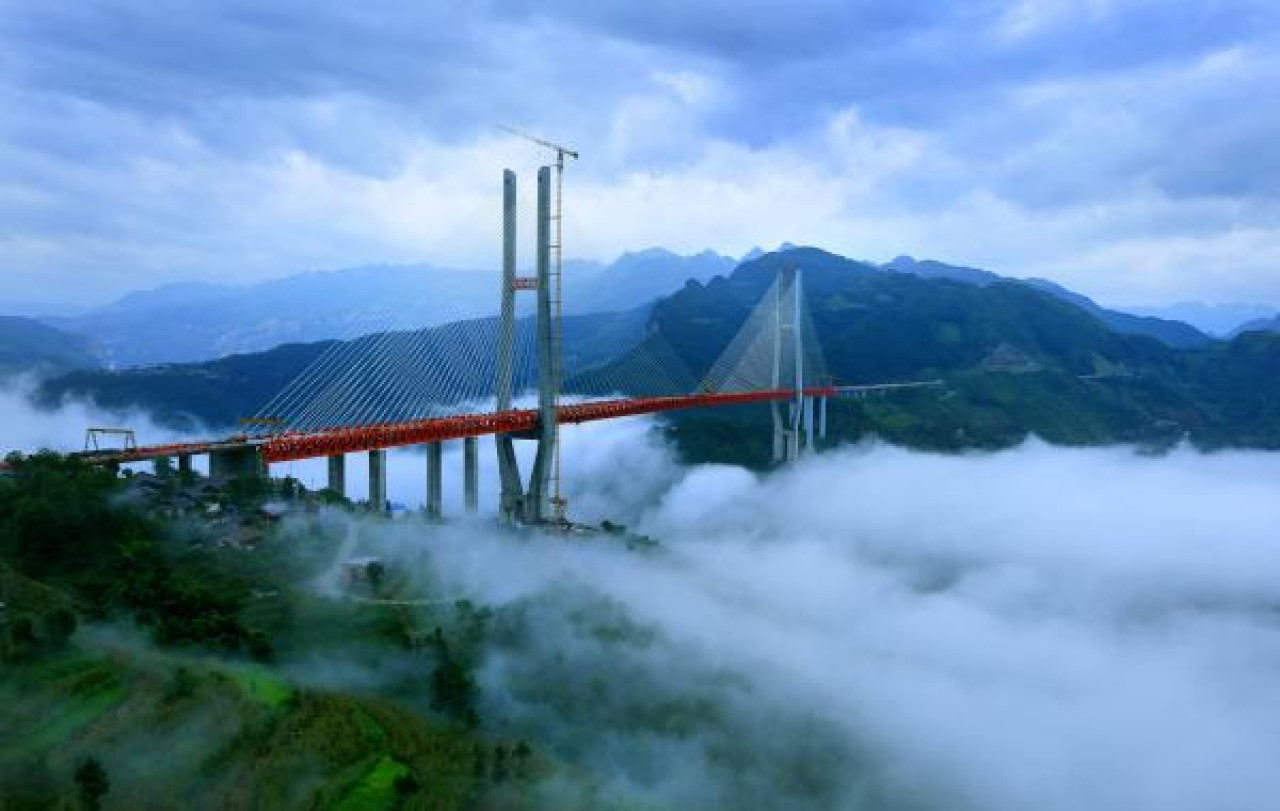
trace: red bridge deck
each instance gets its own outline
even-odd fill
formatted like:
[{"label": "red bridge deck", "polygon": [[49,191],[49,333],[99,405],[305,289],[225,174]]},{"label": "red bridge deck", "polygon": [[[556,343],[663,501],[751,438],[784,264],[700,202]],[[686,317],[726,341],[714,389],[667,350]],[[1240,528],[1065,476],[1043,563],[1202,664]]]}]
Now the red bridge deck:
[{"label": "red bridge deck", "polygon": [[[263,437],[237,436],[215,441],[146,446],[126,451],[85,452],[77,455],[91,462],[130,462],[184,454],[200,454],[251,447],[257,447],[265,463],[282,462],[501,433],[519,433],[536,430],[540,424],[536,409],[516,409],[501,412],[461,415],[381,424],[284,433]],[[796,395],[794,389],[738,393],[713,393],[611,400],[560,406],[558,410],[560,424],[571,424],[707,406],[729,405],[790,399]],[[804,390],[806,396],[836,397],[840,390],[835,387],[816,387]]]}]

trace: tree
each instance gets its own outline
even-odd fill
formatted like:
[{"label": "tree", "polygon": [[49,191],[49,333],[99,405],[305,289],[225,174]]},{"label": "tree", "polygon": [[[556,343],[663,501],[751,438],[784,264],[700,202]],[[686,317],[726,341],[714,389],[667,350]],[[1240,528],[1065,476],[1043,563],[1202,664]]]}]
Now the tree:
[{"label": "tree", "polygon": [[386,569],[384,564],[380,561],[375,560],[368,563],[365,569],[365,574],[372,592],[378,593],[385,579]]},{"label": "tree", "polygon": [[109,791],[110,781],[102,764],[95,757],[87,757],[75,771],[74,777],[78,790],[81,807],[87,811],[98,811],[101,807],[101,798]]},{"label": "tree", "polygon": [[492,774],[492,781],[495,783],[502,783],[508,778],[507,755],[507,751],[502,745],[496,745],[494,752]]},{"label": "tree", "polygon": [[411,773],[405,773],[396,778],[394,783],[394,787],[396,794],[402,801],[412,796],[420,791],[422,787],[420,781]]},{"label": "tree", "polygon": [[432,708],[471,725],[476,718],[474,705],[477,689],[474,679],[468,671],[450,656],[446,655],[435,668],[432,675]]},{"label": "tree", "polygon": [[3,639],[3,647],[0,651],[6,661],[20,661],[31,655],[35,648],[36,643],[35,626],[29,614],[19,613],[10,617],[4,630]]},{"label": "tree", "polygon": [[56,649],[64,647],[78,625],[75,614],[65,607],[59,607],[49,614],[45,621],[45,628],[49,643]]}]

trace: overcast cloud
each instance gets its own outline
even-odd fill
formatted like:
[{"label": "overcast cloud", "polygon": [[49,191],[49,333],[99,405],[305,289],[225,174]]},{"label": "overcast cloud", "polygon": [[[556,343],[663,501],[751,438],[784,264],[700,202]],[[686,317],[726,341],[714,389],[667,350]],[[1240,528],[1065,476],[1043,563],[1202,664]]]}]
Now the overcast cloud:
[{"label": "overcast cloud", "polygon": [[902,252],[976,265],[1011,274],[1049,276],[1108,302],[1245,299],[1280,304],[1280,64],[1275,4],[1254,0],[1038,0],[909,4],[831,0],[726,2],[386,2],[371,4],[189,0],[0,0],[0,259],[9,298],[96,302],[138,287],[174,280],[251,281],[308,269],[411,259],[469,267],[493,266],[498,253],[498,173],[505,164],[531,171],[537,151],[494,130],[502,121],[576,145],[584,156],[571,170],[566,226],[568,254],[602,259],[645,245],[736,253],[789,240],[879,261]]}]

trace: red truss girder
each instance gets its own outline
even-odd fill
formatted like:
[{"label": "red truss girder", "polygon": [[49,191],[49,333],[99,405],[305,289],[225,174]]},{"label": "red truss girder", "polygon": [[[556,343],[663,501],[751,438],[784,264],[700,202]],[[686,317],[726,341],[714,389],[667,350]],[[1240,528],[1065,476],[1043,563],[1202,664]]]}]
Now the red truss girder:
[{"label": "red truss girder", "polygon": [[192,442],[141,446],[132,449],[112,450],[96,450],[75,452],[70,455],[92,463],[106,461],[126,463],[152,460],[163,456],[200,455],[222,450],[232,450],[251,444],[245,436],[236,436],[228,439],[203,442]]},{"label": "red truss girder", "polygon": [[[264,462],[279,462],[433,442],[490,434],[527,432],[538,428],[538,411],[521,409],[493,413],[465,415],[354,427],[282,434],[265,439],[260,446]],[[727,405],[790,399],[796,395],[793,389],[741,393],[715,393],[603,401],[561,406],[558,411],[560,423],[572,424],[704,406]],[[805,390],[805,396],[836,396],[836,388],[819,387]]]}]

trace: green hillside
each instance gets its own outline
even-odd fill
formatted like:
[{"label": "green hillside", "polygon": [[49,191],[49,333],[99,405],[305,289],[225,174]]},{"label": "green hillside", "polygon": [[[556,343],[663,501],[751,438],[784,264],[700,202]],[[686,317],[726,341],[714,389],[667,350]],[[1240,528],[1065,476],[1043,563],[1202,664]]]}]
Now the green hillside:
[{"label": "green hillside", "polygon": [[15,316],[0,316],[0,378],[19,373],[30,372],[49,374],[75,369],[96,368],[100,363],[89,339],[59,330],[32,319]]},{"label": "green hillside", "polygon": [[911,274],[886,272],[811,247],[766,255],[704,285],[693,283],[656,305],[652,322],[699,374],[708,368],[785,265],[803,269],[803,284],[830,372],[841,382],[862,383],[936,376],[974,368],[1002,345],[1044,366],[1075,374],[1089,374],[1126,365],[1158,366],[1172,357],[1169,348],[1152,339],[1116,333],[1088,312],[1023,283],[1003,281],[981,286],[947,279],[927,279]]},{"label": "green hillside", "polygon": [[[1280,379],[1280,343],[1261,334],[1193,349],[1177,349],[1147,336],[1119,332],[1091,311],[1033,285],[994,279],[983,284],[904,273],[888,273],[813,248],[766,255],[704,285],[690,284],[655,307],[653,324],[698,374],[706,370],[784,265],[803,269],[803,283],[830,374],[839,382],[851,384],[943,379],[945,386],[860,400],[838,400],[830,404],[830,442],[855,441],[872,436],[908,446],[945,450],[1006,447],[1033,435],[1060,444],[1138,443],[1165,446],[1186,436],[1205,446],[1280,447],[1280,410],[1272,406]],[[770,456],[767,406],[743,407],[672,414],[673,434],[686,459],[766,465]]]},{"label": "green hillside", "polygon": [[[318,517],[281,531],[260,523],[257,508],[267,499],[302,505],[296,484],[209,486],[200,480],[171,477],[163,487],[146,486],[49,454],[13,459],[11,475],[0,478],[0,729],[0,809],[75,808],[77,773],[90,759],[101,768],[110,786],[104,800],[106,809],[228,808],[445,809],[510,807],[509,796],[526,794],[554,766],[526,743],[489,729],[475,711],[474,660],[479,637],[475,609],[446,603],[411,617],[397,608],[320,595],[311,584],[337,552],[340,534]],[[218,521],[171,520],[179,503],[195,509],[219,504]],[[381,682],[347,687],[342,668],[395,674]],[[410,647],[405,634],[415,627],[435,630],[425,648]],[[178,498],[181,492],[204,492],[198,504]],[[316,670],[318,661],[335,670],[331,678]]]}]

